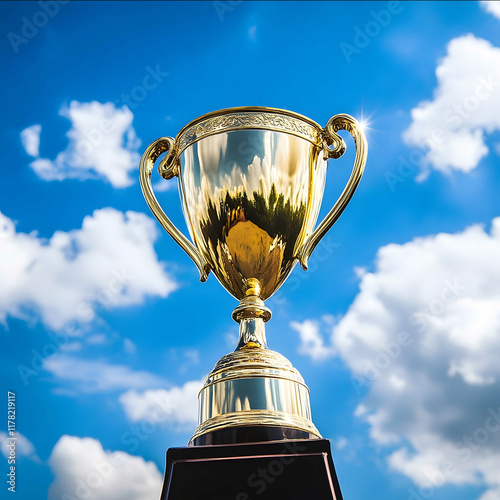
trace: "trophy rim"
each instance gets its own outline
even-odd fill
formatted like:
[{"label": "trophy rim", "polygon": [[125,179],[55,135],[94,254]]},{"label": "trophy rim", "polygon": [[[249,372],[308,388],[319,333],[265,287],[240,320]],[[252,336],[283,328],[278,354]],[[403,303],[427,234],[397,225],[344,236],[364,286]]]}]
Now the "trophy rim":
[{"label": "trophy rim", "polygon": [[[292,134],[307,140],[313,144],[321,147],[323,132],[323,127],[313,120],[302,114],[289,110],[278,108],[262,106],[241,106],[235,107],[225,108],[207,113],[200,116],[191,121],[183,127],[181,129],[176,136],[175,141],[178,156],[190,146],[203,138],[220,133],[239,130],[260,129]],[[203,125],[203,122],[209,122],[213,119],[227,115],[242,114],[265,114],[270,115],[275,114],[290,118],[293,120],[298,120],[309,126],[312,130],[308,131],[269,124],[256,123],[252,124],[232,125],[220,127],[217,126],[212,128]]]}]

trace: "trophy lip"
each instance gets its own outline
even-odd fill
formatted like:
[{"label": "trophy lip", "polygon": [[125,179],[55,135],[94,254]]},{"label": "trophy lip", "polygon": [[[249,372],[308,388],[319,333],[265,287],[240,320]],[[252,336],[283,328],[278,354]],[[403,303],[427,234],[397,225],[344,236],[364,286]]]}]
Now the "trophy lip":
[{"label": "trophy lip", "polygon": [[177,137],[180,137],[187,129],[203,120],[217,116],[243,112],[258,112],[283,114],[289,116],[299,119],[308,123],[308,124],[318,128],[320,130],[324,130],[318,123],[304,115],[296,112],[280,108],[261,106],[238,106],[236,107],[231,107],[209,112],[199,116],[188,123],[178,132]]},{"label": "trophy lip", "polygon": [[[323,131],[323,127],[313,120],[302,114],[289,110],[278,108],[262,106],[240,106],[236,107],[225,108],[206,113],[196,118],[188,123],[180,130],[176,136],[175,141],[179,155],[188,147],[202,138],[218,133],[220,131],[206,132],[199,137],[186,141],[181,141],[181,139],[188,130],[205,121],[216,117],[240,113],[254,113],[277,114],[289,117],[303,122],[314,129],[315,140],[309,137],[289,131],[276,129],[277,131],[290,133],[306,139],[315,144],[321,138]],[[253,127],[241,127],[244,128],[258,129],[262,128],[257,126]],[[238,130],[238,128],[230,128],[226,131],[231,131]],[[268,128],[263,126],[263,129]]]}]

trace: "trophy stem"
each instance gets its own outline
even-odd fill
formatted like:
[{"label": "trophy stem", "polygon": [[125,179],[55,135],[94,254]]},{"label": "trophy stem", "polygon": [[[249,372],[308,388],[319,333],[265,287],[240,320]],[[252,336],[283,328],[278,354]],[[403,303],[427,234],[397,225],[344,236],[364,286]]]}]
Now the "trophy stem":
[{"label": "trophy stem", "polygon": [[239,321],[239,341],[235,351],[238,351],[242,349],[253,348],[262,348],[267,349],[267,342],[265,328],[265,322],[263,318],[246,318]]},{"label": "trophy stem", "polygon": [[260,283],[258,279],[254,278],[247,279],[247,289],[244,297],[235,309],[232,314],[233,319],[239,323],[239,340],[235,351],[247,348],[262,348],[267,349],[267,343],[265,331],[265,324],[272,316],[270,309],[265,306],[264,302],[260,297]]},{"label": "trophy stem", "polygon": [[255,278],[251,278],[246,281],[247,287],[244,298],[242,298],[238,306],[233,310],[232,317],[238,324],[242,319],[255,318],[262,318],[266,323],[272,316],[270,309],[265,306],[264,302],[260,297],[260,293],[261,289],[259,280]]}]

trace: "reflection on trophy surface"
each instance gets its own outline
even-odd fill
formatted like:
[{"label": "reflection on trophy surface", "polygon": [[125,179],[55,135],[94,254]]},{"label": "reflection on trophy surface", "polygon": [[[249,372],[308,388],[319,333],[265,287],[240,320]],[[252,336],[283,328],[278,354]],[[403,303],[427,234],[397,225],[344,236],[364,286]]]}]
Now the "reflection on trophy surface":
[{"label": "reflection on trophy surface", "polygon": [[[272,314],[263,302],[273,295],[287,278],[298,260],[306,270],[308,259],[317,244],[336,221],[352,197],[363,172],[367,151],[366,140],[356,120],[347,115],[336,115],[323,127],[307,118],[292,112],[270,108],[244,107],[213,112],[196,119],[181,130],[176,138],[164,137],[152,143],[144,153],[141,163],[141,185],[148,204],[161,224],[194,261],[200,271],[201,280],[205,281],[211,270],[225,289],[240,302],[232,316],[239,325],[240,335],[235,351],[223,357],[208,376],[199,396],[199,425],[190,441],[191,445],[221,444],[289,439],[321,438],[311,419],[308,389],[299,373],[286,358],[266,347],[265,324]],[[328,159],[341,157],[345,150],[344,140],[337,134],[340,129],[350,132],[356,144],[356,155],[351,176],[339,199],[321,223],[315,228],[324,192]],[[152,191],[150,177],[155,162],[163,152],[168,154],[159,162],[159,172],[165,179],[178,178],[185,218],[191,241],[173,225],[160,207]]]}]

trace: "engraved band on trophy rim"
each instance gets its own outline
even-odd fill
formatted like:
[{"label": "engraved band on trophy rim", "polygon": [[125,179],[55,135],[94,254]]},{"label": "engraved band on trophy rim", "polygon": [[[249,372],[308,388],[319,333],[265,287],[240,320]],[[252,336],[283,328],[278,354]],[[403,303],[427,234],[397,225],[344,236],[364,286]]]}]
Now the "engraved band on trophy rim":
[{"label": "engraved band on trophy rim", "polygon": [[307,140],[313,144],[321,147],[322,135],[322,130],[318,125],[314,125],[298,117],[285,115],[277,112],[267,111],[255,111],[247,112],[234,112],[216,116],[208,116],[200,121],[196,121],[190,127],[189,125],[178,134],[176,141],[179,155],[188,147],[194,143],[205,137],[222,132],[234,131],[240,129],[262,129],[288,133],[302,138]]}]

